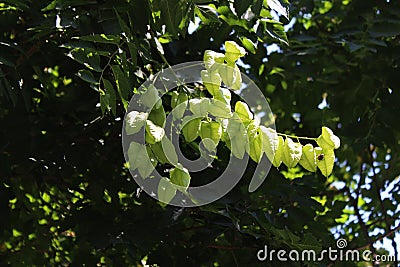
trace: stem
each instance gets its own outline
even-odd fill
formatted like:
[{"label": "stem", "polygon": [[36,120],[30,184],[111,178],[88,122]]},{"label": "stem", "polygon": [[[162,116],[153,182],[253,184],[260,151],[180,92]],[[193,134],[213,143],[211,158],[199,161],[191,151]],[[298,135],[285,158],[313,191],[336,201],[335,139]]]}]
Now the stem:
[{"label": "stem", "polygon": [[302,137],[291,135],[289,135],[281,133],[277,133],[278,135],[292,138],[299,139],[311,140],[315,141],[318,139],[316,138],[306,137]]},{"label": "stem", "polygon": [[101,72],[99,80],[99,87],[100,87],[102,80],[102,79],[104,75],[105,70],[110,66],[112,60],[117,53],[118,53],[119,48],[118,46],[117,50],[116,50],[111,54],[107,63]]}]

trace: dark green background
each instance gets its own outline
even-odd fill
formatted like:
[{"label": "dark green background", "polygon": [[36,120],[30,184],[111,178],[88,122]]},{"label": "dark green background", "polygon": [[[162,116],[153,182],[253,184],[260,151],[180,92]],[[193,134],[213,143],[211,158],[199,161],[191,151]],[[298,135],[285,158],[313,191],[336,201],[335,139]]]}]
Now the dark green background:
[{"label": "dark green background", "polygon": [[[279,262],[259,263],[255,253],[266,244],[272,249],[316,249],[334,247],[338,236],[347,239],[349,248],[369,248],[375,253],[389,253],[375,248],[384,236],[398,254],[399,246],[394,240],[394,235],[399,229],[400,117],[400,1],[362,0],[302,1],[280,2],[290,10],[290,18],[279,17],[283,24],[272,20],[270,9],[259,0],[250,1],[162,0],[101,1],[63,0],[46,1],[8,0],[0,4],[0,266],[128,266],[142,266],[141,260],[161,266],[283,266]],[[292,170],[273,168],[261,188],[250,194],[247,189],[254,164],[250,164],[246,177],[228,196],[212,204],[197,208],[183,209],[162,206],[147,195],[138,193],[137,188],[124,164],[120,135],[125,103],[146,78],[166,65],[201,59],[206,48],[219,51],[225,40],[232,40],[246,47],[248,53],[242,61],[249,66],[244,70],[265,93],[272,110],[277,116],[276,129],[283,133],[315,137],[319,135],[321,126],[328,126],[341,138],[342,146],[337,152],[337,161],[332,175],[327,180],[320,173],[310,174],[299,168]],[[319,263],[287,262],[284,266],[371,266],[370,263],[333,262],[327,261]],[[200,26],[192,35],[187,33],[188,24],[195,16],[202,18]],[[280,50],[267,56],[267,45],[278,43]],[[241,18],[249,7],[255,17],[248,19]],[[295,18],[293,26],[285,33],[282,26]],[[104,88],[101,78],[111,81],[113,88]],[[317,108],[324,97],[329,105],[322,109]],[[161,54],[154,37],[161,42],[165,55]],[[106,33],[108,42],[92,35]],[[300,114],[300,120],[295,120],[292,114]],[[251,29],[259,22],[257,30]],[[81,39],[75,37],[93,36]]]}]

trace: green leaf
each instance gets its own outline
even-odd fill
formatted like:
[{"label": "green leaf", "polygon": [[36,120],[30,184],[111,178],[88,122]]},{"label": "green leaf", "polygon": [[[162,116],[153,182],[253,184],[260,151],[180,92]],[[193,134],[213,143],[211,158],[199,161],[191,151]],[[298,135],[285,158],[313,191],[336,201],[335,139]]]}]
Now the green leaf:
[{"label": "green leaf", "polygon": [[242,83],[242,79],[240,70],[237,65],[233,63],[230,64],[226,64],[222,65],[218,68],[218,70],[222,80],[225,85],[226,86],[233,90],[239,90],[241,87]]},{"label": "green leaf", "polygon": [[327,177],[332,173],[334,164],[335,156],[333,149],[325,149],[317,147],[315,149],[317,160],[317,164],[318,168],[325,177]]},{"label": "green leaf", "polygon": [[321,148],[329,150],[332,149],[336,149],[340,147],[340,139],[335,135],[334,134],[330,128],[326,127],[322,127],[322,133],[317,139],[317,143]]},{"label": "green leaf", "polygon": [[151,111],[148,117],[148,119],[152,121],[155,124],[161,127],[164,127],[165,125],[166,118],[166,114],[163,106],[161,105],[158,109],[154,108]]},{"label": "green leaf", "polygon": [[170,139],[168,139],[165,135],[161,142],[163,152],[167,159],[170,164],[176,166],[178,163],[178,157],[174,146]]},{"label": "green leaf", "polygon": [[260,126],[260,133],[262,137],[262,150],[266,155],[271,162],[273,162],[279,145],[279,139],[277,133],[274,129],[265,127],[266,126]]},{"label": "green leaf", "polygon": [[249,8],[249,2],[247,1],[233,1],[233,5],[236,13],[238,17],[241,17],[244,12]]},{"label": "green leaf", "polygon": [[195,6],[195,13],[201,20],[204,24],[218,23],[219,24],[221,23],[218,18],[217,14],[211,7],[207,6]]},{"label": "green leaf", "polygon": [[207,115],[210,103],[210,101],[208,98],[204,98],[198,99],[200,98],[196,98],[194,99],[190,99],[189,102],[189,108],[192,113],[197,116],[203,117]]},{"label": "green leaf", "polygon": [[103,114],[107,111],[110,104],[109,102],[110,96],[109,94],[104,93],[100,93],[100,105],[102,113]]},{"label": "green leaf", "polygon": [[163,164],[168,164],[166,163],[176,166],[178,163],[178,157],[176,153],[175,148],[171,141],[170,141],[165,135],[161,141],[150,146],[152,150],[154,155],[159,162]]},{"label": "green leaf", "polygon": [[177,168],[172,169],[170,173],[170,181],[176,185],[178,186],[178,190],[185,192],[189,186],[191,177],[187,169],[182,167],[181,168]]},{"label": "green leaf", "polygon": [[299,143],[295,143],[291,138],[287,137],[284,144],[283,155],[283,162],[288,168],[292,168],[296,166],[300,159],[302,154],[302,145]]},{"label": "green leaf", "polygon": [[278,144],[276,152],[274,155],[273,161],[272,164],[276,167],[278,168],[281,164],[283,160],[284,144],[284,140],[282,136],[278,136]]},{"label": "green leaf", "polygon": [[135,111],[131,111],[126,115],[126,119],[125,130],[127,135],[129,135],[134,134],[139,132],[141,128],[145,125],[148,115],[148,113]]},{"label": "green leaf", "polygon": [[150,120],[146,120],[146,142],[148,142],[150,144],[154,144],[161,141],[165,134],[165,132],[163,128],[156,125],[151,121]]},{"label": "green leaf", "polygon": [[171,92],[171,107],[174,108],[178,105],[182,103],[186,103],[188,99],[188,97],[186,93],[184,92],[180,92],[175,91]]},{"label": "green leaf", "polygon": [[306,144],[302,149],[302,155],[300,159],[299,164],[309,171],[314,172],[317,170],[317,165],[316,156],[313,145],[309,144]]},{"label": "green leaf", "polygon": [[151,163],[152,163],[153,166],[156,167],[158,162],[157,159],[152,150],[149,145],[148,147],[146,144],[145,148],[146,146],[146,151]]},{"label": "green leaf", "polygon": [[218,118],[229,118],[232,116],[231,107],[230,105],[222,101],[214,99],[212,99],[208,110],[210,114]]},{"label": "green leaf", "polygon": [[130,29],[126,23],[121,17],[117,11],[118,10],[114,9],[116,15],[120,26],[123,33],[124,31],[125,35],[129,38],[132,35]]},{"label": "green leaf", "polygon": [[[199,135],[199,130],[200,126],[201,118],[196,118],[192,119],[191,117],[185,117],[183,122],[181,123],[184,125],[182,129],[182,132],[186,141],[189,142],[193,142]],[[188,122],[185,124],[186,120]]]},{"label": "green leaf", "polygon": [[[167,158],[164,152],[162,147],[162,143],[160,142],[153,144],[150,145],[150,148],[154,156],[157,160],[159,162],[162,164],[168,164],[170,163]],[[166,138],[165,135],[164,138]]]},{"label": "green leaf", "polygon": [[236,113],[234,113],[232,118],[228,120],[227,131],[230,137],[232,138],[233,136],[242,135],[247,135],[247,130],[245,126],[242,122],[239,117]]},{"label": "green leaf", "polygon": [[263,150],[262,151],[263,143],[262,136],[261,134],[257,134],[253,137],[249,137],[249,147],[250,151],[249,156],[250,154],[251,159],[257,163],[261,161]]},{"label": "green leaf", "polygon": [[249,139],[256,137],[259,133],[260,126],[259,125],[258,121],[254,120],[252,120],[247,126],[247,132]]},{"label": "green leaf", "polygon": [[188,101],[188,97],[186,93],[182,92],[179,93],[175,91],[173,91],[171,96],[171,106],[173,110],[171,111],[174,118],[178,118],[180,119],[183,117],[186,110]]},{"label": "green leaf", "polygon": [[177,102],[178,100],[179,92],[177,91],[173,91],[169,94],[171,94],[171,98],[170,105],[173,110],[178,104]]},{"label": "green leaf", "polygon": [[209,93],[213,96],[219,94],[219,91],[221,83],[221,78],[219,74],[215,71],[214,72],[210,72],[206,70],[202,70],[201,73],[201,75],[202,81]]},{"label": "green leaf", "polygon": [[200,124],[200,129],[199,133],[201,138],[204,139],[208,138],[212,140],[214,142],[214,146],[213,147],[211,143],[206,143],[210,145],[207,147],[206,145],[206,148],[210,151],[214,150],[217,146],[221,138],[222,134],[222,128],[220,124],[220,123],[213,121],[212,122],[202,121]]},{"label": "green leaf", "polygon": [[253,120],[253,114],[250,109],[246,103],[241,101],[237,101],[235,105],[235,111],[238,116],[243,123],[246,123],[252,120]]},{"label": "green leaf", "polygon": [[242,160],[244,156],[246,151],[249,151],[249,147],[248,140],[247,131],[245,127],[239,118],[235,113],[232,118],[228,120],[227,131],[230,141],[230,147],[232,154],[236,157]]},{"label": "green leaf", "polygon": [[50,195],[45,192],[44,192],[41,197],[43,197],[41,198],[45,201],[43,202],[50,203],[51,199]]},{"label": "green leaf", "polygon": [[214,96],[214,99],[225,102],[227,104],[230,106],[231,98],[231,93],[229,89],[223,88],[221,86],[218,94]]},{"label": "green leaf", "polygon": [[165,0],[161,0],[160,3],[162,20],[165,24],[168,32],[175,36],[177,36],[178,32],[177,33],[178,26],[175,21],[178,14],[177,15],[176,9],[178,6],[176,2],[177,1]]},{"label": "green leaf", "polygon": [[158,187],[157,193],[158,197],[158,200],[166,204],[170,204],[169,203],[173,198],[176,194],[176,187],[171,183],[170,179],[163,177],[160,180]]},{"label": "green leaf", "polygon": [[97,34],[93,34],[95,35],[89,35],[85,36],[77,37],[76,38],[81,40],[94,42],[96,43],[100,43],[113,44],[118,45],[120,40],[119,36],[115,35]]},{"label": "green leaf", "polygon": [[266,6],[273,10],[282,15],[287,19],[289,19],[289,15],[287,9],[283,6],[282,5],[278,0],[266,0]]},{"label": "green leaf", "polygon": [[[203,58],[206,69],[212,72],[218,69],[218,66],[222,66],[219,64],[223,64],[225,55],[221,53],[215,52],[211,50],[206,50],[204,53],[204,54]],[[215,63],[219,63],[217,64],[215,66]]]},{"label": "green leaf", "polygon": [[225,60],[229,63],[235,63],[239,58],[244,56],[246,53],[244,48],[239,46],[239,45],[232,41],[226,41],[225,44]]},{"label": "green leaf", "polygon": [[140,99],[142,103],[143,104],[148,107],[151,108],[155,108],[157,109],[161,107],[162,106],[162,102],[157,89],[153,84],[150,84],[145,92],[141,94]]},{"label": "green leaf", "polygon": [[116,96],[114,88],[111,82],[108,80],[104,78],[102,78],[103,83],[106,94],[110,95],[109,96],[109,108],[114,115],[116,115]]},{"label": "green leaf", "polygon": [[263,0],[253,0],[253,5],[251,7],[252,12],[256,15],[258,16],[259,15],[263,4]]},{"label": "green leaf", "polygon": [[130,89],[128,80],[121,69],[118,65],[112,65],[111,68],[113,72],[115,79],[118,91],[121,99],[123,103],[125,109],[127,108],[128,104],[129,93]]},{"label": "green leaf", "polygon": [[132,141],[128,149],[128,157],[129,161],[130,169],[134,170],[138,169],[140,176],[145,179],[145,178],[149,177],[153,170],[154,170],[154,166],[150,159],[149,155],[147,153],[146,146]]},{"label": "green leaf", "polygon": [[282,23],[274,21],[261,21],[265,28],[265,30],[269,36],[282,42],[287,45],[289,45],[289,41],[288,41],[286,33],[282,24]]},{"label": "green leaf", "polygon": [[171,141],[170,141],[165,135],[161,141],[150,146],[153,153],[156,158],[159,162],[163,164],[168,164],[166,163],[176,166],[178,163],[178,158],[176,153],[175,148]]},{"label": "green leaf", "polygon": [[249,149],[248,146],[249,148],[248,142],[247,135],[242,135],[238,134],[240,135],[236,135],[230,138],[230,148],[232,153],[235,157],[242,160],[245,154]]},{"label": "green leaf", "polygon": [[100,66],[100,59],[99,52],[93,49],[89,48],[73,48],[68,55],[70,58],[80,63],[88,68],[97,72],[101,72],[103,70]]},{"label": "green leaf", "polygon": [[253,54],[256,54],[256,44],[255,44],[249,39],[245,37],[240,37],[240,40],[244,47]]},{"label": "green leaf", "polygon": [[77,76],[83,80],[92,84],[98,84],[98,80],[96,79],[95,78],[93,74],[89,70],[83,69],[84,70],[79,70]]},{"label": "green leaf", "polygon": [[130,57],[131,55],[131,60],[132,66],[135,70],[137,66],[137,58],[138,50],[136,44],[131,42],[128,42],[128,46]]}]

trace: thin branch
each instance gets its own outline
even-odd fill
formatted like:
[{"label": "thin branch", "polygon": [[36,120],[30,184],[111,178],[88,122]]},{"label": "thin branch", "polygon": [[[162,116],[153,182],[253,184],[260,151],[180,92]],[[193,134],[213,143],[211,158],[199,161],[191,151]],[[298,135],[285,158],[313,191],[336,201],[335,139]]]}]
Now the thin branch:
[{"label": "thin branch", "polygon": [[105,70],[110,66],[111,62],[114,57],[118,52],[120,48],[118,46],[117,50],[116,50],[111,54],[107,63],[104,68],[103,68],[101,73],[100,75],[99,82],[99,86],[101,83],[101,81],[103,77]]},{"label": "thin branch", "polygon": [[365,235],[365,237],[368,241],[368,245],[371,251],[375,254],[375,248],[374,248],[372,240],[369,234],[368,228],[362,218],[360,211],[358,207],[358,200],[360,196],[361,192],[361,187],[364,175],[363,174],[363,166],[364,162],[363,159],[360,165],[359,175],[359,179],[356,190],[356,196],[354,199],[351,195],[351,193],[350,188],[348,191],[357,219],[363,234]]},{"label": "thin branch", "polygon": [[[395,233],[400,230],[400,225],[397,226],[397,227],[393,229],[381,236],[371,241],[373,243],[375,243],[382,240],[383,239]],[[355,250],[361,250],[366,248],[370,246],[370,244],[366,244],[366,245],[359,247],[353,249]]]},{"label": "thin branch", "polygon": [[[372,181],[376,184],[375,189],[376,193],[381,209],[381,213],[385,223],[386,227],[386,231],[390,232],[390,228],[391,224],[388,219],[387,214],[387,210],[383,202],[382,196],[381,193],[382,183],[379,183],[378,175],[377,174],[375,170],[374,163],[375,159],[373,153],[374,149],[370,146],[369,152],[371,161],[370,164],[372,168],[373,174],[373,179]],[[394,235],[390,237],[395,254],[395,259],[394,263],[396,267],[398,264],[398,259],[397,246],[395,241],[395,237]]]},{"label": "thin branch", "polygon": [[315,141],[318,139],[316,138],[306,137],[302,137],[291,135],[280,133],[276,133],[279,135],[292,138],[296,139],[300,139],[311,140]]}]

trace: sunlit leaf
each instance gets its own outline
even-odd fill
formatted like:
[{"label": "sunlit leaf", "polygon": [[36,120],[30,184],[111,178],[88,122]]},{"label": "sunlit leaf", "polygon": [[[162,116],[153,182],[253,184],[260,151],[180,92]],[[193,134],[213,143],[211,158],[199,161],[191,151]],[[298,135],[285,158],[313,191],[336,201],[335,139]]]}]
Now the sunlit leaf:
[{"label": "sunlit leaf", "polygon": [[200,126],[201,118],[193,118],[195,119],[188,117],[185,118],[187,122],[185,125],[185,120],[182,122],[184,125],[182,129],[182,132],[186,141],[189,142],[193,142],[199,135],[199,130]]},{"label": "sunlit leaf", "polygon": [[150,143],[148,144],[153,144],[161,141],[164,136],[165,132],[163,128],[156,125],[151,121],[150,120],[146,120],[146,142]]},{"label": "sunlit leaf", "polygon": [[318,168],[325,177],[327,177],[332,173],[335,159],[335,155],[333,149],[332,149],[315,148],[316,155],[317,159],[317,164]]},{"label": "sunlit leaf", "polygon": [[215,72],[210,72],[206,70],[202,70],[201,73],[201,75],[202,81],[209,93],[213,96],[218,95],[221,83],[221,78],[218,72],[214,71]]},{"label": "sunlit leaf", "polygon": [[178,168],[178,166],[170,171],[170,181],[179,187],[176,188],[181,191],[186,191],[186,190],[189,186],[191,177],[187,169],[182,167]]},{"label": "sunlit leaf", "polygon": [[302,154],[299,163],[302,166],[307,170],[313,172],[315,172],[317,169],[317,165],[316,156],[313,145],[309,144],[306,144],[302,149]]},{"label": "sunlit leaf", "polygon": [[317,143],[321,148],[329,150],[332,149],[336,149],[340,147],[340,139],[335,135],[334,134],[330,128],[326,127],[322,127],[322,134],[318,137],[317,142]]},{"label": "sunlit leaf", "polygon": [[157,196],[158,196],[158,200],[166,204],[168,204],[173,198],[176,194],[176,187],[171,183],[170,179],[163,177],[162,177],[158,185]]},{"label": "sunlit leaf", "polygon": [[291,138],[287,137],[285,140],[283,152],[283,162],[288,168],[292,168],[296,166],[300,159],[302,154],[302,147],[300,143],[295,143]]},{"label": "sunlit leaf", "polygon": [[126,134],[131,135],[129,134],[134,134],[140,131],[141,128],[145,125],[148,115],[148,113],[135,111],[131,111],[126,115],[126,119],[125,128]]},{"label": "sunlit leaf", "polygon": [[239,58],[244,56],[246,53],[244,48],[239,46],[235,42],[231,41],[226,41],[225,44],[225,60],[229,63],[235,63]]},{"label": "sunlit leaf", "polygon": [[194,99],[190,99],[189,102],[189,108],[190,110],[194,115],[204,117],[208,112],[210,101],[208,98],[204,98],[198,99],[200,98],[196,98]]}]

